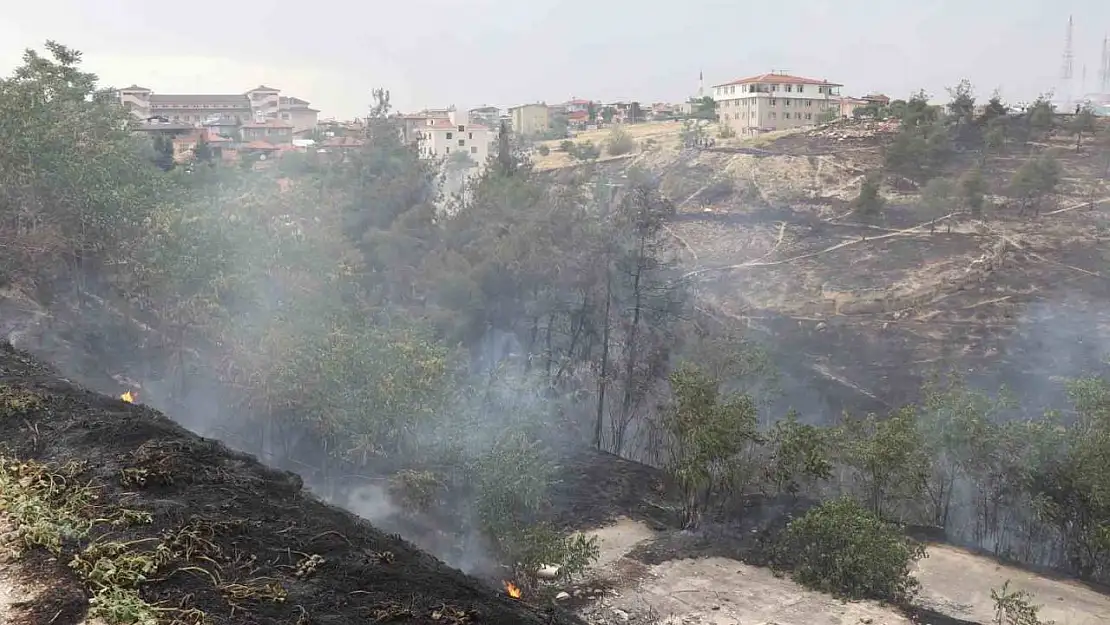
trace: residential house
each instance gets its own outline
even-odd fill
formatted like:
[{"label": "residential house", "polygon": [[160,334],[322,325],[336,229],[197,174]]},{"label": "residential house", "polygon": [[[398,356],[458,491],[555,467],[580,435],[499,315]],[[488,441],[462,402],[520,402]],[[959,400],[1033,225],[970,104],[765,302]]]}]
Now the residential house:
[{"label": "residential house", "polygon": [[468,123],[492,128],[497,127],[500,117],[500,109],[495,106],[482,106],[468,110]]},{"label": "residential house", "polygon": [[514,133],[526,137],[546,134],[551,128],[551,114],[548,106],[543,103],[533,103],[510,108],[511,126]]},{"label": "residential house", "polygon": [[261,141],[277,146],[292,145],[294,127],[290,124],[276,119],[269,119],[262,121],[254,121],[242,124],[239,128],[241,140],[246,143]]},{"label": "residential house", "polygon": [[874,104],[880,106],[889,106],[891,99],[886,95],[879,93],[870,93],[861,97],[870,104]]},{"label": "residential house", "polygon": [[475,166],[485,165],[491,151],[491,145],[494,139],[491,129],[482,125],[470,124],[453,110],[449,119],[427,118],[424,125],[416,134],[418,154],[423,158],[430,159],[450,158],[452,154],[464,153],[468,155]]},{"label": "residential house", "polygon": [[720,121],[727,124],[739,134],[747,134],[812,125],[816,124],[823,114],[830,110],[839,116],[840,110],[840,89],[842,85],[827,81],[771,72],[714,86],[712,91]]},{"label": "residential house", "polygon": [[193,128],[189,133],[176,136],[172,138],[173,154],[173,160],[178,163],[182,163],[194,160],[196,149],[202,141],[207,144],[213,160],[232,160],[236,155],[233,147],[235,143],[231,138],[220,135],[203,128],[197,129]]},{"label": "residential house", "polygon": [[[581,128],[591,123],[590,116],[590,112],[594,105],[590,100],[573,98],[562,105],[567,121],[569,127],[574,128]],[[594,111],[596,115],[596,109]]]},{"label": "residential house", "polygon": [[227,119],[241,122],[250,121],[259,115],[286,122],[297,132],[315,129],[318,111],[310,107],[308,102],[298,98],[281,96],[279,90],[262,85],[242,94],[157,94],[149,89],[135,85],[117,91],[121,104],[140,119],[159,117],[175,122],[199,124],[212,119]]},{"label": "residential house", "polygon": [[839,109],[838,113],[840,117],[847,118],[853,118],[857,109],[871,105],[871,102],[864,98],[857,98],[849,96],[844,96],[839,98]]}]

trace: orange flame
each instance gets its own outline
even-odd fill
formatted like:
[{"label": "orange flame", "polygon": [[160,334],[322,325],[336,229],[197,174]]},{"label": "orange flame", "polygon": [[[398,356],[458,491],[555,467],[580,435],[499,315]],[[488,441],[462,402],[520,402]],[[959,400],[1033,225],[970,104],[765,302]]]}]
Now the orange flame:
[{"label": "orange flame", "polygon": [[510,581],[504,581],[503,583],[506,591],[509,596],[515,599],[519,599],[522,595],[522,590]]},{"label": "orange flame", "polygon": [[133,394],[130,390],[122,394],[120,397],[121,400],[128,403],[134,403],[137,396],[137,392]]}]

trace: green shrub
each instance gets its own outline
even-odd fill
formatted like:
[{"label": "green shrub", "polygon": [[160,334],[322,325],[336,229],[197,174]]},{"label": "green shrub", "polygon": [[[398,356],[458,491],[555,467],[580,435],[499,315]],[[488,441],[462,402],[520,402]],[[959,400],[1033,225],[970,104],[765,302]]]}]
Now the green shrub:
[{"label": "green shrub", "polygon": [[618,156],[630,153],[636,149],[636,143],[629,133],[623,129],[621,125],[614,125],[610,132],[606,142],[606,151],[613,156]]},{"label": "green shrub", "polygon": [[789,524],[778,545],[776,561],[789,569],[794,580],[808,587],[853,599],[874,599],[902,603],[912,597],[920,583],[909,574],[914,563],[926,555],[924,546],[906,537],[900,527],[883,521],[853,500],[843,498],[823,503]]}]

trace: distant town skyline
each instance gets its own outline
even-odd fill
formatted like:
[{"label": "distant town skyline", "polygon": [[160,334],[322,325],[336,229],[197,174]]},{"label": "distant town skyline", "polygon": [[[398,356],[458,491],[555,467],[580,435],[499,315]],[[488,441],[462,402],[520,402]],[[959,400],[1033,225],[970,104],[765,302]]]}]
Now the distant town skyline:
[{"label": "distant town skyline", "polygon": [[[26,47],[39,48],[49,38],[84,52],[86,70],[97,73],[104,85],[123,87],[136,83],[160,93],[240,93],[264,83],[313,102],[323,117],[349,118],[366,114],[372,87],[388,87],[399,110],[452,105],[467,108],[487,104],[503,107],[535,101],[560,102],[575,96],[600,100],[681,101],[695,93],[700,71],[707,86],[773,70],[843,83],[846,95],[876,91],[902,98],[921,87],[939,99],[963,77],[970,79],[983,99],[998,87],[1009,101],[1026,100],[1053,89],[1062,97],[1059,78],[1068,16],[1075,15],[1073,97],[1098,88],[1101,44],[1110,26],[1110,3],[1082,0],[1047,3],[1036,0],[867,4],[859,0],[800,0],[786,9],[777,4],[727,4],[697,0],[666,10],[653,10],[636,1],[614,0],[582,11],[579,4],[558,0],[537,0],[527,3],[504,0],[412,0],[400,5],[355,5],[325,0],[310,5],[275,0],[262,13],[241,5],[198,0],[186,11],[130,0],[87,3],[74,0],[46,0],[7,7],[0,19],[0,72],[9,75]],[[1087,86],[1080,84],[1086,66]]]}]

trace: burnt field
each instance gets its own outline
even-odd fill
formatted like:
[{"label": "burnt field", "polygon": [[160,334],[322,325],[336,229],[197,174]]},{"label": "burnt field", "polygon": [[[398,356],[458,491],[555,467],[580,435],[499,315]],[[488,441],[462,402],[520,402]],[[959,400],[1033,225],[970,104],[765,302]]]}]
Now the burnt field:
[{"label": "burnt field", "polygon": [[298,475],[266,468],[250,456],[229,450],[221,443],[193,435],[154,410],[79,388],[7,345],[0,349],[0,382],[4,403],[0,416],[0,444],[5,562],[0,568],[0,597],[19,596],[0,608],[6,623],[76,625],[84,620],[92,599],[116,618],[137,618],[151,614],[177,623],[322,624],[389,622],[466,624],[573,623],[575,618],[541,612],[447,566],[398,537],[387,535],[349,512],[326,505],[305,491]]}]

